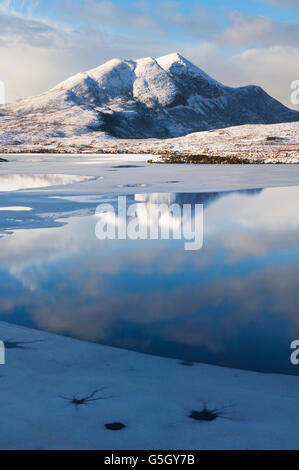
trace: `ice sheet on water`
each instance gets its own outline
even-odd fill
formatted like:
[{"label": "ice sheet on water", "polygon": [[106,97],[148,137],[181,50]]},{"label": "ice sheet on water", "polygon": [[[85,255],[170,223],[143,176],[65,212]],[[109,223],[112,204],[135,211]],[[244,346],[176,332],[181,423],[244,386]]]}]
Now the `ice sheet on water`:
[{"label": "ice sheet on water", "polygon": [[38,188],[54,186],[59,186],[63,185],[76,183],[91,179],[90,177],[74,175],[64,174],[8,174],[6,175],[0,175],[0,192],[17,191],[17,190],[33,188]]},{"label": "ice sheet on water", "polygon": [[31,211],[32,209],[31,207],[19,206],[8,206],[6,207],[0,207],[0,211],[5,211],[12,212],[10,211],[16,212]]}]

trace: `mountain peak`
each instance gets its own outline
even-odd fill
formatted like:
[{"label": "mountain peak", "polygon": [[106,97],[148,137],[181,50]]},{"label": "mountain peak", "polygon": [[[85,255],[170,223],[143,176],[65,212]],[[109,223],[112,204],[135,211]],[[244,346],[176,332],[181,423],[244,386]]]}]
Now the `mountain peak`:
[{"label": "mountain peak", "polygon": [[157,59],[156,59],[158,64],[165,70],[170,70],[174,65],[178,65],[186,67],[187,66],[192,64],[177,52],[176,52],[163,56],[162,56]]},{"label": "mountain peak", "polygon": [[171,63],[176,62],[181,62],[186,63],[187,61],[184,57],[177,52],[174,52],[160,57],[156,60],[158,61],[162,61]]},{"label": "mountain peak", "polygon": [[25,116],[38,123],[37,127],[42,132],[45,121],[50,135],[55,136],[62,133],[66,136],[87,134],[91,132],[103,132],[110,136],[126,138],[163,138],[180,136],[204,130],[247,124],[269,124],[283,122],[299,121],[299,113],[285,107],[265,93],[262,89],[252,86],[237,88],[231,88],[223,85],[212,78],[177,52],[156,59],[149,57],[133,60],[113,59],[89,71],[75,75],[42,95],[26,99],[1,110],[0,124],[4,122],[7,116],[13,116],[13,122],[22,130]]},{"label": "mountain peak", "polygon": [[180,77],[187,79],[186,87],[192,86],[189,80],[191,77],[193,81],[196,78],[202,82],[206,82],[207,86],[218,87],[223,85],[218,82],[208,75],[203,70],[196,66],[191,62],[186,59],[181,55],[177,52],[171,54],[163,56],[157,59],[157,62],[160,66],[162,68],[173,76]]}]

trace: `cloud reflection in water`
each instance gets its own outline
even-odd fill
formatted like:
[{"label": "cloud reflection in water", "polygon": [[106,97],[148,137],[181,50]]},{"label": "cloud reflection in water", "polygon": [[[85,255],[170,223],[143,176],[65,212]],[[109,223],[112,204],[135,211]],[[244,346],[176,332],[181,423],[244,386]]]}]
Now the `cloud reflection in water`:
[{"label": "cloud reflection in water", "polygon": [[[289,362],[289,343],[298,336],[299,328],[298,306],[299,296],[298,282],[299,276],[299,219],[298,215],[299,187],[237,192],[158,195],[136,195],[135,200],[186,203],[204,203],[204,246],[199,252],[185,252],[181,240],[148,241],[98,241],[94,233],[96,218],[89,215],[98,203],[86,200],[79,212],[64,214],[63,225],[31,230],[17,230],[0,240],[0,319],[23,324],[84,339],[151,353],[171,356],[183,359],[271,372],[299,373]],[[59,200],[56,200],[55,223],[59,222]]]}]

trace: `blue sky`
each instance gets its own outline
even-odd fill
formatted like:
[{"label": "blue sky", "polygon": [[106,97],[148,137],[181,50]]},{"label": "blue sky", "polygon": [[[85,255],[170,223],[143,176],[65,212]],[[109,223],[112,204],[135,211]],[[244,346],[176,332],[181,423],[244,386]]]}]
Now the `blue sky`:
[{"label": "blue sky", "polygon": [[[299,17],[295,7],[297,2],[296,1],[290,2],[281,0],[271,2],[266,0],[247,0],[245,3],[238,0],[200,0],[183,0],[175,2],[180,5],[180,9],[183,14],[187,14],[191,12],[193,8],[200,4],[210,8],[215,11],[229,11],[233,9],[241,11],[246,14],[259,15],[267,15],[277,20],[292,20]],[[58,7],[62,0],[41,0],[38,2],[25,2],[18,0],[10,2],[18,11],[25,12],[28,8],[28,4],[33,6],[33,10],[38,14],[54,18],[59,20],[59,15],[57,15]],[[149,2],[139,2],[135,0],[114,0],[112,3],[117,6],[134,9],[138,8],[138,4],[147,6],[147,10],[155,13],[156,9],[162,2],[159,0],[152,0]],[[84,4],[84,0],[72,0],[72,3]],[[99,1],[97,3],[104,3]],[[222,20],[224,23],[224,16]]]},{"label": "blue sky", "polygon": [[235,0],[186,0],[182,1],[166,0],[109,0],[0,0],[0,79],[6,83],[8,100],[42,92],[71,75],[96,66],[114,57],[135,58],[146,56],[155,57],[177,51],[220,81],[233,86],[244,85],[252,83],[262,86],[271,94],[290,106],[290,83],[299,78],[299,0],[249,0],[242,2]]}]

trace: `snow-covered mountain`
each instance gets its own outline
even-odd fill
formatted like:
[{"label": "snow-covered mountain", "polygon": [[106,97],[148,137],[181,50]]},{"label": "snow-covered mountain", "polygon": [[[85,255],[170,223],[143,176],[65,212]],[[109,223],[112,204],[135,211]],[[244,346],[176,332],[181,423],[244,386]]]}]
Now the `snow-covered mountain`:
[{"label": "snow-covered mountain", "polygon": [[157,59],[147,58],[136,60],[124,60],[114,59],[96,68],[84,73],[80,73],[61,83],[47,92],[35,97],[24,99],[0,108],[1,140],[5,139],[8,144],[12,141],[23,143],[25,135],[43,139],[60,138],[98,133],[109,136],[123,138],[165,138],[176,137],[199,131],[248,124],[269,124],[299,121],[299,112],[287,108],[271,97],[259,86],[250,86],[235,88],[225,86],[210,77],[179,54],[175,53]]}]

